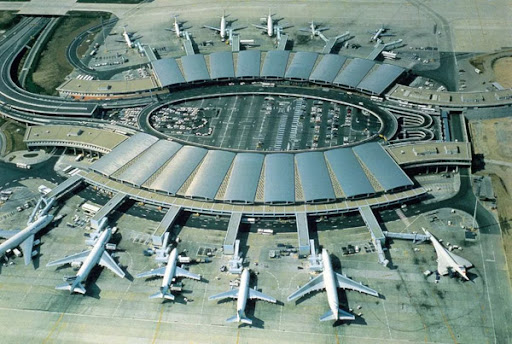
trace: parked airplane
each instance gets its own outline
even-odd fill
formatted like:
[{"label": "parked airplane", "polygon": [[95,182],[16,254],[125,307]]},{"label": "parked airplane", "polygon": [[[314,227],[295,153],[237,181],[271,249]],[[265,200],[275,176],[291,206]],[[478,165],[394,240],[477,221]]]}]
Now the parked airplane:
[{"label": "parked airplane", "polygon": [[389,29],[385,27],[381,27],[373,32],[372,31],[372,36],[370,37],[370,41],[376,41],[381,38],[379,37],[390,36],[395,36],[395,34],[386,33]]},{"label": "parked airplane", "polygon": [[251,24],[254,26],[262,30],[270,37],[274,37],[273,36],[278,34],[278,32],[281,33],[283,29],[290,27],[291,25],[282,26],[276,25],[274,25],[274,21],[272,17],[273,16],[270,11],[270,9],[269,8],[269,13],[267,18],[266,19],[267,23],[266,26],[257,24]]},{"label": "parked airplane", "polygon": [[129,48],[133,48],[135,44],[134,43],[135,40],[142,38],[142,36],[139,36],[135,37],[135,33],[133,32],[127,32],[126,27],[123,28],[122,38],[124,39],[120,40],[115,40],[118,42],[124,42]]},{"label": "parked airplane", "polygon": [[170,292],[171,284],[175,277],[184,277],[197,280],[201,280],[201,276],[192,273],[184,269],[177,266],[178,254],[177,248],[174,248],[169,256],[168,262],[166,266],[141,273],[136,276],[137,278],[157,276],[163,276],[162,284],[158,293],[154,294],[149,297],[150,299],[157,298],[163,298],[171,300],[174,300],[174,295]]},{"label": "parked airplane", "polygon": [[108,242],[112,234],[111,228],[107,227],[98,238],[92,249],[85,251],[54,261],[48,263],[46,267],[53,266],[62,265],[70,263],[81,263],[80,268],[75,276],[65,278],[66,283],[57,286],[56,290],[69,290],[71,294],[73,292],[85,294],[86,290],[83,285],[93,267],[98,264],[103,267],[106,267],[123,279],[126,275],[110,255],[105,250],[105,246]]},{"label": "parked airplane", "polygon": [[318,27],[318,25],[315,25],[313,20],[308,24],[310,24],[309,28],[302,28],[298,30],[300,31],[307,32],[310,31],[312,36],[318,35],[318,33],[329,29],[329,27]]},{"label": "parked airplane", "polygon": [[237,314],[234,316],[227,319],[226,318],[226,322],[230,323],[235,321],[241,323],[252,324],[252,320],[248,318],[245,314],[245,310],[246,304],[248,299],[258,299],[272,303],[276,303],[276,299],[272,297],[266,295],[254,289],[250,289],[249,286],[250,274],[248,269],[244,269],[242,273],[241,278],[240,286],[238,289],[236,288],[229,291],[214,295],[209,297],[209,300],[213,300],[222,299],[228,298],[237,299]]},{"label": "parked airplane", "polygon": [[33,252],[33,246],[39,244],[39,240],[35,241],[33,236],[46,227],[53,219],[53,215],[43,215],[38,219],[27,226],[27,227],[20,231],[0,231],[0,237],[8,239],[0,245],[0,256],[3,256],[7,250],[13,249],[19,246],[23,253],[25,265],[29,265],[36,252]]},{"label": "parked airplane", "polygon": [[174,18],[174,23],[172,28],[166,28],[166,30],[174,32],[176,36],[177,37],[179,38],[184,36],[184,32],[185,28],[183,28],[180,26],[184,23],[177,21],[177,19],[178,15],[175,15]]},{"label": "parked airplane", "polygon": [[324,268],[323,273],[316,277],[293,293],[286,300],[291,301],[301,297],[311,292],[324,289],[326,290],[330,310],[320,317],[320,321],[335,320],[354,320],[355,318],[353,314],[344,311],[339,308],[339,302],[337,292],[337,288],[347,289],[356,291],[377,297],[380,295],[374,290],[350,279],[343,275],[334,272],[329,255],[327,250],[323,249],[322,254],[322,260]]},{"label": "parked airplane", "polygon": [[219,32],[220,36],[222,41],[225,41],[227,33],[228,28],[226,22],[226,17],[224,12],[221,18],[220,26],[219,28],[205,25],[202,26],[205,28],[206,28]]},{"label": "parked airplane", "polygon": [[[26,227],[22,230],[4,231],[0,231],[0,238],[8,239],[0,245],[0,257],[5,255],[6,252],[19,246],[23,254],[25,266],[31,263],[32,258],[37,252],[33,250],[33,246],[39,244],[41,240],[35,240],[35,235],[51,223],[55,216],[47,214],[55,202],[54,197],[47,201],[43,196],[38,203],[30,217]],[[38,210],[43,204],[45,203],[43,209],[38,212]],[[37,217],[35,221],[32,220]]]},{"label": "parked airplane", "polygon": [[426,235],[430,235],[430,240],[434,246],[438,259],[438,272],[442,275],[446,275],[451,272],[456,272],[462,277],[467,280],[469,280],[466,269],[472,267],[472,263],[465,259],[451,252],[440,243],[433,235],[423,228],[422,228]]}]

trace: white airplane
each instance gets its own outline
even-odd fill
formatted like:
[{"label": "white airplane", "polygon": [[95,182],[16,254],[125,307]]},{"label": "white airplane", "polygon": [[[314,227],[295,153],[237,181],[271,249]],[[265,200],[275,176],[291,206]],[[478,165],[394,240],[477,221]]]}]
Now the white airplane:
[{"label": "white airplane", "polygon": [[177,21],[177,19],[178,15],[175,15],[174,18],[174,23],[172,28],[168,28],[165,30],[171,31],[175,33],[176,37],[180,38],[181,37],[185,34],[184,33],[181,27],[181,23]]},{"label": "white airplane", "polygon": [[320,317],[320,321],[337,320],[353,320],[355,319],[354,315],[344,311],[339,308],[339,302],[337,292],[337,288],[347,289],[356,291],[377,297],[380,295],[374,290],[350,279],[343,275],[334,272],[329,255],[326,249],[322,249],[322,260],[324,268],[323,272],[293,293],[287,298],[288,302],[294,300],[314,291],[325,289],[327,293],[327,297],[330,309],[330,310]]},{"label": "white airplane", "polygon": [[221,18],[220,26],[219,28],[205,25],[202,26],[205,28],[206,28],[219,32],[220,36],[222,41],[225,41],[227,32],[226,19],[225,13],[224,12]]},{"label": "white airplane", "polygon": [[122,40],[115,40],[118,42],[124,42],[129,48],[133,48],[135,45],[134,40],[136,40],[142,37],[143,36],[139,36],[135,37],[133,32],[127,32],[126,27],[124,27],[123,30],[122,36]]},{"label": "white airplane", "polygon": [[385,32],[389,29],[385,27],[382,27],[373,32],[371,38],[370,36],[370,41],[376,41],[381,38],[379,37],[390,36],[395,36],[394,34],[390,34]]},{"label": "white airplane", "polygon": [[281,26],[277,25],[274,25],[274,21],[271,13],[269,8],[269,13],[267,18],[267,22],[266,26],[257,24],[251,24],[254,26],[262,30],[270,37],[274,37],[273,36],[281,33],[283,29],[290,27],[292,26],[290,25]]},{"label": "white airplane", "polygon": [[106,267],[120,277],[124,278],[125,274],[110,255],[105,250],[105,246],[108,242],[112,234],[111,228],[107,227],[98,238],[92,249],[85,251],[54,261],[48,263],[46,267],[53,266],[62,265],[70,263],[82,263],[80,268],[75,276],[65,278],[66,283],[56,286],[56,290],[69,290],[71,294],[73,292],[85,294],[86,290],[83,285],[93,267],[98,264],[103,267]]},{"label": "white airplane", "polygon": [[302,28],[298,30],[300,31],[307,32],[310,31],[312,36],[318,35],[318,33],[329,29],[329,27],[318,27],[318,25],[315,25],[313,21],[312,21],[308,24],[310,24],[309,28]]},{"label": "white airplane", "polygon": [[163,276],[162,284],[158,293],[154,294],[149,297],[150,299],[157,298],[163,298],[171,300],[174,300],[174,295],[170,291],[171,285],[175,277],[184,277],[197,280],[201,280],[201,276],[197,275],[177,266],[178,254],[177,248],[174,248],[169,256],[168,262],[166,266],[141,273],[136,276],[137,278],[157,276]]},{"label": "white airplane", "polygon": [[252,324],[252,320],[248,318],[245,314],[245,310],[246,304],[248,299],[257,299],[273,303],[276,303],[276,299],[272,297],[266,295],[254,289],[250,289],[249,286],[250,274],[248,269],[244,269],[241,276],[241,281],[239,289],[236,288],[229,291],[214,295],[210,296],[208,300],[212,300],[223,299],[228,298],[237,299],[237,314],[234,316],[227,319],[226,318],[226,322],[230,323],[235,321],[241,323]]},{"label": "white airplane", "polygon": [[430,240],[434,246],[438,259],[438,272],[442,275],[446,275],[451,272],[456,272],[466,280],[469,280],[466,269],[472,267],[472,263],[465,259],[451,252],[440,243],[433,235],[423,228],[422,228],[426,235],[430,235]]},{"label": "white airplane", "polygon": [[36,252],[33,252],[33,246],[39,244],[39,240],[34,241],[35,234],[46,227],[53,219],[54,215],[43,214],[35,221],[29,224],[27,227],[20,231],[0,231],[0,237],[8,239],[0,245],[0,257],[5,254],[7,250],[11,249],[11,250],[19,246],[23,253],[25,265],[29,265]]}]

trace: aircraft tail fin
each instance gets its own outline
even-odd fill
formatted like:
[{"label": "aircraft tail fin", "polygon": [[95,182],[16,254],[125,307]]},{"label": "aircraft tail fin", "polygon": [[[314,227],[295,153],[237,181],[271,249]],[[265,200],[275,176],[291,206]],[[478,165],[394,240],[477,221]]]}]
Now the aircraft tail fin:
[{"label": "aircraft tail fin", "polygon": [[158,298],[162,298],[170,300],[174,300],[175,299],[174,295],[168,292],[163,292],[161,291],[151,295],[149,298],[152,299]]},{"label": "aircraft tail fin", "polygon": [[66,283],[56,286],[55,290],[69,290],[71,294],[72,293],[74,292],[77,293],[84,294],[87,292],[86,291],[85,287],[80,283],[73,284]]},{"label": "aircraft tail fin", "polygon": [[339,320],[354,320],[355,316],[354,315],[344,311],[340,309],[339,308],[337,314],[335,314],[330,310],[320,317],[320,321]]},{"label": "aircraft tail fin", "polygon": [[237,314],[225,320],[229,323],[236,322],[241,322],[247,324],[252,325],[252,320],[247,317],[243,311],[238,311]]}]

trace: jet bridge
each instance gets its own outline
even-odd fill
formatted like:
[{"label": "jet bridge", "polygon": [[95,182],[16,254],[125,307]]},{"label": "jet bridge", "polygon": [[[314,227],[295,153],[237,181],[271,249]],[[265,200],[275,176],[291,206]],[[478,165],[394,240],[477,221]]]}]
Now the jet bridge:
[{"label": "jet bridge", "polygon": [[238,232],[242,218],[242,213],[238,212],[233,212],[230,218],[227,231],[224,242],[223,247],[223,252],[227,255],[231,255],[235,254],[235,245]]},{"label": "jet bridge", "polygon": [[97,230],[101,227],[102,219],[107,217],[110,213],[116,209],[126,200],[127,194],[119,192],[111,199],[91,218],[90,222],[93,229]]},{"label": "jet bridge", "polygon": [[382,246],[385,242],[386,238],[370,206],[363,206],[358,209],[366,225],[370,232],[371,236],[376,248],[377,254],[378,252],[379,262],[386,267],[389,262],[385,257]]},{"label": "jet bridge", "polygon": [[299,253],[301,255],[307,255],[310,251],[309,229],[308,226],[307,213],[296,213],[296,224],[298,233]]},{"label": "jet bridge", "polygon": [[51,192],[46,195],[47,200],[48,199],[54,198],[57,200],[61,198],[69,192],[73,190],[79,186],[82,182],[84,177],[80,176],[82,175],[76,174],[54,188],[53,188]]},{"label": "jet bridge", "polygon": [[288,40],[288,35],[284,34],[283,33],[280,37],[278,44],[277,50],[286,50],[286,48]]},{"label": "jet bridge", "polygon": [[162,220],[158,226],[152,234],[152,241],[153,245],[158,246],[162,246],[164,242],[164,235],[174,223],[178,216],[180,215],[182,208],[178,206],[171,206]]}]

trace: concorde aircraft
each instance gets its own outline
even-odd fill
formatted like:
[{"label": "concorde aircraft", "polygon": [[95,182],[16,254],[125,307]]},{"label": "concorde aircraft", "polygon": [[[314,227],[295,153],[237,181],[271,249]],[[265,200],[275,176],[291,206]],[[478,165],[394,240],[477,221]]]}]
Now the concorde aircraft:
[{"label": "concorde aircraft", "polygon": [[56,286],[56,290],[69,290],[71,294],[74,292],[84,294],[87,292],[83,285],[93,267],[98,264],[103,267],[106,267],[123,279],[126,275],[110,255],[105,250],[105,246],[108,242],[112,234],[111,228],[107,227],[100,235],[97,239],[92,249],[85,251],[54,261],[48,263],[46,267],[78,262],[82,264],[76,275],[76,276],[65,278],[66,283]]},{"label": "concorde aircraft", "polygon": [[11,250],[19,246],[23,253],[25,265],[29,265],[34,255],[33,246],[39,244],[39,240],[34,240],[36,234],[50,224],[55,216],[49,215],[48,212],[53,205],[54,201],[53,198],[48,201],[44,199],[42,200],[47,204],[41,211],[37,220],[29,223],[27,225],[23,230],[4,231],[0,231],[0,238],[6,238],[7,240],[0,245],[0,258],[7,252],[5,251]]},{"label": "concorde aircraft", "polygon": [[443,275],[447,275],[451,272],[455,272],[457,273],[466,280],[469,280],[466,269],[472,267],[472,263],[465,259],[451,252],[446,248],[430,233],[426,229],[422,228],[426,235],[430,235],[430,240],[434,246],[438,259],[438,270],[439,274]]},{"label": "concorde aircraft", "polygon": [[237,311],[236,315],[225,320],[229,323],[234,322],[252,324],[252,320],[248,318],[245,314],[245,310],[246,304],[248,299],[258,299],[272,303],[276,303],[276,299],[272,297],[266,295],[254,289],[250,289],[249,286],[250,274],[248,269],[244,269],[242,273],[241,278],[240,287],[233,289],[229,291],[210,296],[208,300],[212,300],[223,299],[228,298],[237,299]]},{"label": "concorde aircraft", "polygon": [[320,317],[320,321],[337,320],[353,320],[355,319],[354,315],[344,311],[339,308],[339,302],[337,292],[337,288],[347,289],[357,291],[377,297],[380,296],[376,291],[359,283],[354,281],[343,275],[334,272],[329,255],[327,250],[323,249],[322,254],[322,258],[324,269],[322,273],[290,295],[287,300],[291,301],[301,297],[311,292],[324,289],[326,290],[330,310]]},{"label": "concorde aircraft", "polygon": [[138,278],[158,276],[162,276],[163,278],[161,286],[160,291],[154,294],[149,297],[150,299],[157,298],[162,298],[172,300],[174,300],[174,295],[170,292],[172,280],[176,277],[184,277],[197,280],[201,280],[201,276],[197,275],[177,266],[178,254],[177,248],[174,248],[169,255],[169,258],[166,266],[141,273],[136,276]]}]

